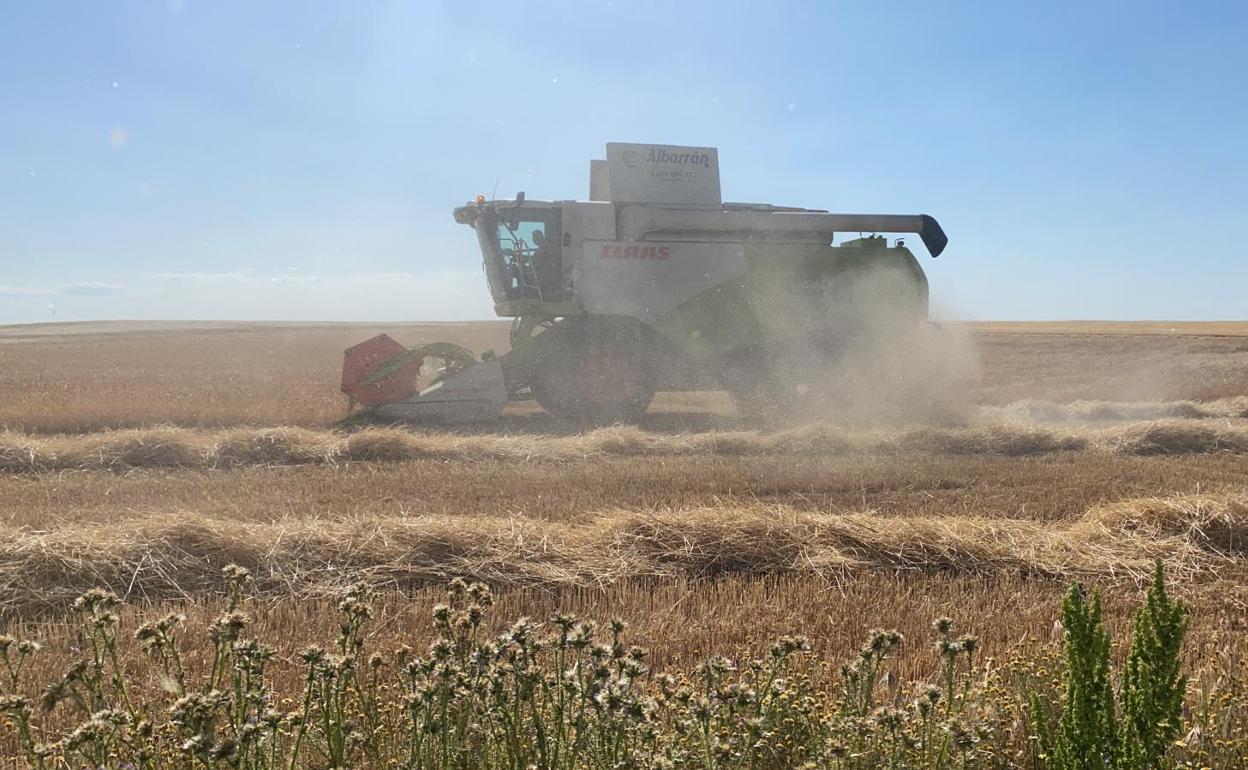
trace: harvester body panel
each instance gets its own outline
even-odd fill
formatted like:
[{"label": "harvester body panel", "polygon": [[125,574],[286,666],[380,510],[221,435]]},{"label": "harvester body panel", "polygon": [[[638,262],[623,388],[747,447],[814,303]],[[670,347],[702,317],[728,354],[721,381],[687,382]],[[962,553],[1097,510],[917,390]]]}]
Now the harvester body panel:
[{"label": "harvester body panel", "polygon": [[698,295],[742,276],[746,271],[745,250],[743,244],[719,243],[585,240],[580,255],[580,279],[574,292],[585,313],[628,316],[648,324],[656,323]]}]

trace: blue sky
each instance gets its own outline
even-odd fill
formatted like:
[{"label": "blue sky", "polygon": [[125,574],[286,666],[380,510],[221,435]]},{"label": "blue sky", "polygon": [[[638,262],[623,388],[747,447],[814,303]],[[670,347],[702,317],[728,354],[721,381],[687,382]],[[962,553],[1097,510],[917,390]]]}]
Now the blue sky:
[{"label": "blue sky", "polygon": [[947,316],[984,319],[1117,318],[1218,319],[1248,317],[1248,270],[1240,234],[1248,209],[1248,8],[1243,3],[717,2],[237,2],[198,0],[44,0],[0,5],[0,322],[108,318],[420,320],[491,317],[474,238],[449,213],[478,192],[548,198],[586,197],[588,158],[601,156],[607,140],[718,146],[725,198],[863,212],[933,213],[952,238],[944,257],[926,261],[936,303]]}]

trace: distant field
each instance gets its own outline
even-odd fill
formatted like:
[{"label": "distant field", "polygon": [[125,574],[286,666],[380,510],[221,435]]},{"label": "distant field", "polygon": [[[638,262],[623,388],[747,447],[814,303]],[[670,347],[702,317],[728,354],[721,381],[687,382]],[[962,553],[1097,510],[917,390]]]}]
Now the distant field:
[{"label": "distant field", "polygon": [[[408,345],[438,340],[454,341],[476,351],[508,349],[507,322],[365,325],[118,322],[0,327],[0,427],[44,433],[169,424],[192,427],[275,426],[327,427],[344,414],[345,402],[338,389],[343,349],[383,330]],[[1248,388],[1248,323],[1143,323],[1066,322],[1027,324],[975,323],[964,328],[979,354],[980,374],[972,401],[1000,405],[1024,399],[1136,401],[1205,400],[1244,395]],[[731,405],[724,397],[686,394],[659,397],[652,412],[731,414]]]}]

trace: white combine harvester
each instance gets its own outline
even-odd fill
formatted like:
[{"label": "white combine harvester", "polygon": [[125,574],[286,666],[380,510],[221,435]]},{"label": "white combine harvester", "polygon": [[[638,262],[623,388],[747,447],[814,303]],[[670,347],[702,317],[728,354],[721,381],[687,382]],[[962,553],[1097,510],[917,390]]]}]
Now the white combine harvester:
[{"label": "white combine harvester", "polygon": [[[805,392],[792,376],[796,363],[814,358],[829,366],[857,340],[927,321],[927,278],[915,257],[900,240],[890,243],[878,233],[917,233],[932,256],[940,255],[948,240],[935,219],[926,215],[834,214],[824,210],[722,201],[716,148],[609,143],[606,161],[592,160],[589,201],[478,198],[454,211],[455,220],[474,229],[483,256],[485,276],[498,316],[514,318],[509,353],[481,357],[448,342],[407,349],[383,335],[348,350],[342,390],[365,408],[351,419],[449,424],[497,419],[507,401],[535,399],[556,418],[585,423],[632,421],[644,414],[656,390],[727,389],[744,411],[763,415]],[[420,390],[420,371],[432,358],[442,361],[435,376]],[[836,234],[852,234],[856,237],[834,246]]]}]

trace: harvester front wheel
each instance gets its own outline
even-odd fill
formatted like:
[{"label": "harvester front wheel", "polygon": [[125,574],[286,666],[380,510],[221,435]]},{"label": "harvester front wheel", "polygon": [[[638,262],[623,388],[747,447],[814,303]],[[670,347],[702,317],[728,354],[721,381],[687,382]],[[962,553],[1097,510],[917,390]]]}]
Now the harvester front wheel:
[{"label": "harvester front wheel", "polygon": [[646,412],[655,392],[655,377],[648,360],[645,329],[594,318],[563,322],[541,335],[536,343],[541,349],[533,376],[532,394],[540,405],[556,419],[585,424],[604,424],[639,421]]}]

